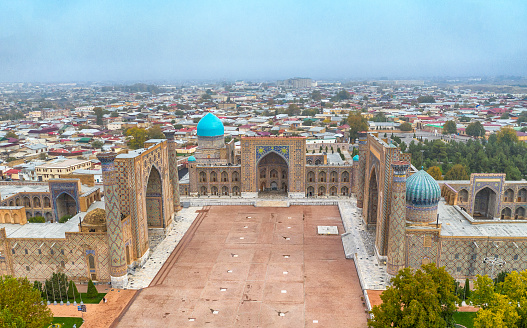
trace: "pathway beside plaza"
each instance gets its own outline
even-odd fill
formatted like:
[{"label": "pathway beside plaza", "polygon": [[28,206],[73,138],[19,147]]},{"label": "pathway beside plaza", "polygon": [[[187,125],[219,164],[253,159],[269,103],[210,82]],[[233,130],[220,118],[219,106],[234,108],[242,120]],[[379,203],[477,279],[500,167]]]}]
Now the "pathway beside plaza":
[{"label": "pathway beside plaza", "polygon": [[[295,206],[276,208],[245,206],[213,206],[204,208],[186,237],[175,250],[149,287],[141,290],[129,308],[122,316],[117,327],[165,326],[170,327],[204,326],[217,327],[365,327],[367,318],[360,285],[353,261],[345,258],[340,234],[344,232],[338,206]],[[317,226],[337,226],[339,235],[318,235]]]}]

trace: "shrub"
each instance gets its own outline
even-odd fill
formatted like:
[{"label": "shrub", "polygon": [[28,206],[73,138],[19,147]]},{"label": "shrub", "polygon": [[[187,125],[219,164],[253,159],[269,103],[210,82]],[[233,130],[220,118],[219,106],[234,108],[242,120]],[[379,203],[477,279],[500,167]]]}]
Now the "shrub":
[{"label": "shrub", "polygon": [[98,292],[92,280],[90,279],[88,284],[87,295],[88,298],[95,298],[98,296]]},{"label": "shrub", "polygon": [[71,301],[75,301],[80,300],[80,294],[78,291],[74,282],[70,280],[70,281],[67,293],[68,299]]},{"label": "shrub", "polygon": [[45,223],[45,221],[46,221],[44,217],[40,216],[36,216],[36,217],[29,218],[28,221],[28,222],[33,223]]},{"label": "shrub", "polygon": [[74,216],[71,215],[66,215],[64,216],[59,219],[59,223],[64,223],[66,222]]}]

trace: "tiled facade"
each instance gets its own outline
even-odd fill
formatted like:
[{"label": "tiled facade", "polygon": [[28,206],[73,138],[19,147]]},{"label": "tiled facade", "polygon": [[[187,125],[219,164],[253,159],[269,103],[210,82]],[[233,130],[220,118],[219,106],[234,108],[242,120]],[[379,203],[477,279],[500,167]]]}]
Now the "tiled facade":
[{"label": "tiled facade", "polygon": [[[469,181],[436,181],[441,186],[442,210],[438,210],[437,201],[429,203],[426,199],[417,198],[418,204],[410,204],[407,198],[406,178],[416,172],[411,170],[406,175],[401,175],[400,166],[410,162],[409,154],[401,153],[386,140],[381,139],[374,133],[360,133],[360,155],[357,182],[357,205],[363,208],[363,220],[370,229],[376,229],[375,249],[377,257],[387,262],[387,272],[393,275],[400,269],[406,267],[416,268],[427,263],[435,263],[440,266],[444,266],[452,276],[459,279],[473,278],[478,274],[496,274],[501,271],[522,270],[527,269],[527,263],[523,260],[527,254],[527,235],[522,234],[523,229],[527,229],[527,221],[523,222],[527,208],[527,183],[523,181],[505,181],[505,174],[472,174]],[[500,261],[502,267],[492,267],[488,259]],[[364,183],[360,173],[364,172]],[[451,227],[459,222],[458,228]],[[485,224],[492,224],[487,230]],[[431,213],[420,212],[423,209]]]},{"label": "tiled facade", "polygon": [[[194,196],[231,196],[254,197],[260,192],[265,191],[288,193],[290,197],[309,197],[350,196],[353,188],[355,174],[353,165],[328,165],[325,154],[306,154],[305,137],[242,137],[240,152],[231,156],[224,156],[203,160],[207,157],[200,153],[205,147],[199,146],[196,155],[196,161],[189,163],[189,184],[180,184],[180,190],[182,194]],[[213,152],[207,143],[208,151]],[[220,143],[217,147],[224,148]]]},{"label": "tiled facade", "polygon": [[[64,272],[71,280],[84,281],[91,279],[102,282],[111,282],[114,287],[122,287],[127,271],[133,266],[142,264],[148,255],[149,247],[148,228],[166,229],[171,225],[175,211],[174,199],[179,199],[178,189],[174,189],[170,176],[177,176],[177,171],[170,174],[169,160],[170,154],[167,140],[156,140],[145,143],[148,148],[120,155],[109,153],[99,154],[103,169],[104,180],[105,220],[106,229],[80,229],[76,232],[65,232],[65,238],[7,238],[6,228],[0,228],[0,273],[23,277],[27,277],[31,280],[45,280],[54,272]],[[71,206],[76,212],[101,199],[98,188],[93,188],[81,195],[80,190],[80,183],[78,179],[58,179],[49,181],[50,193],[22,193],[14,195],[2,201],[0,211],[13,210],[9,206],[12,202],[17,211],[32,212],[46,209],[51,213],[59,211],[61,195],[68,194],[74,201]],[[74,228],[78,223],[71,220],[67,224]],[[42,224],[43,230],[49,225]]]}]

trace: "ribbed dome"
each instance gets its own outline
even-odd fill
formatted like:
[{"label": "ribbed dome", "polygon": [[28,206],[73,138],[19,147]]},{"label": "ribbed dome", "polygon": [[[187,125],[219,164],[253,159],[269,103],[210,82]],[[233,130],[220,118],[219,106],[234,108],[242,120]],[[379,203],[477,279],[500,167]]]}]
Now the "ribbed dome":
[{"label": "ribbed dome", "polygon": [[353,161],[359,161],[359,155],[355,155],[353,158]]},{"label": "ribbed dome", "polygon": [[409,177],[406,182],[406,198],[407,202],[416,205],[423,205],[427,206],[432,205],[437,205],[440,199],[441,195],[441,191],[439,186],[435,179],[424,170],[421,170]]},{"label": "ribbed dome", "polygon": [[197,126],[197,135],[200,136],[214,137],[215,136],[224,136],[224,128],[223,124],[220,119],[213,114],[212,113],[208,113],[200,120]]},{"label": "ribbed dome", "polygon": [[82,222],[87,225],[105,225],[106,221],[106,214],[105,210],[100,208],[97,208],[87,213]]},{"label": "ribbed dome", "polygon": [[191,156],[188,158],[188,162],[195,162],[196,160],[197,159],[193,156]]}]

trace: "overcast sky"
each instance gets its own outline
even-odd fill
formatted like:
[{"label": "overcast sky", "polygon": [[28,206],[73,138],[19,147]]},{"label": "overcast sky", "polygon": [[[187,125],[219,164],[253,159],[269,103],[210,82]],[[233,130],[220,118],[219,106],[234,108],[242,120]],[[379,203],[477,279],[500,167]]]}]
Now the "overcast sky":
[{"label": "overcast sky", "polygon": [[0,82],[113,81],[183,80],[192,79],[279,79],[299,76],[319,79],[342,78],[405,78],[458,76],[527,75],[527,0],[476,1],[456,0],[389,1],[273,0],[260,1],[236,0],[229,1],[177,0],[167,1],[145,0],[44,0],[0,0]]}]

